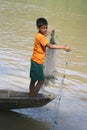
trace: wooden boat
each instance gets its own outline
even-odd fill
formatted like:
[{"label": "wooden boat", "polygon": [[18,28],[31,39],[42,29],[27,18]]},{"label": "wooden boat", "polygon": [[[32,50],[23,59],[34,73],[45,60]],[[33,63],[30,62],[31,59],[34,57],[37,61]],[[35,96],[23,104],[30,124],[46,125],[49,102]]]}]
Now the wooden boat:
[{"label": "wooden boat", "polygon": [[46,94],[38,94],[38,96],[34,98],[30,97],[29,98],[29,93],[27,92],[18,91],[6,90],[0,90],[0,110],[7,110],[14,109],[25,108],[40,107],[45,105],[50,102],[54,99],[55,99],[55,96],[52,94],[48,94],[50,93]]}]

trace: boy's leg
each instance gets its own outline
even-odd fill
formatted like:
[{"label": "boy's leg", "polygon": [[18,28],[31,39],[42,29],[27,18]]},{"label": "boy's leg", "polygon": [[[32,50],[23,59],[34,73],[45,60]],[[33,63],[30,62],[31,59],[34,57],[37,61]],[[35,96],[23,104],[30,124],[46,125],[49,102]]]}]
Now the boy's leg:
[{"label": "boy's leg", "polygon": [[38,93],[44,82],[44,80],[39,80],[36,85],[34,89],[34,93],[36,97]]},{"label": "boy's leg", "polygon": [[36,95],[34,93],[35,85],[36,81],[31,79],[29,89],[30,93],[28,94],[31,96]]},{"label": "boy's leg", "polygon": [[32,80],[31,79],[30,86],[30,91],[29,96],[32,97],[36,97],[40,89],[44,82],[44,80],[39,80],[36,85],[35,87],[35,85],[36,81]]},{"label": "boy's leg", "polygon": [[[32,97],[33,95],[33,97],[37,96],[38,93],[44,81],[44,75],[43,68],[43,64],[39,64],[35,62],[32,60],[31,59],[31,64],[30,75],[31,79],[30,86],[30,96]],[[33,80],[32,81],[32,79],[33,79]],[[37,83],[36,84],[36,82],[37,82]]]}]

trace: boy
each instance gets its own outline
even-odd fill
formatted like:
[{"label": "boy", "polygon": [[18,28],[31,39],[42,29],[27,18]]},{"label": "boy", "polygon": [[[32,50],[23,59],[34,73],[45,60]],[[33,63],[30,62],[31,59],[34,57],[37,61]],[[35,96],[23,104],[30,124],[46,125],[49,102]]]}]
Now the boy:
[{"label": "boy", "polygon": [[63,49],[68,52],[69,50],[70,52],[70,48],[66,46],[61,46],[49,43],[49,42],[46,38],[46,37],[49,33],[53,31],[54,30],[49,30],[49,31],[47,30],[48,26],[48,23],[46,19],[44,18],[38,18],[36,22],[36,25],[38,29],[38,33],[36,34],[34,46],[33,53],[31,60],[30,76],[31,77],[30,88],[29,86],[30,90],[30,97],[36,97],[40,89],[44,82],[44,78],[43,65],[45,59],[46,53],[46,49],[47,47],[53,49]]}]

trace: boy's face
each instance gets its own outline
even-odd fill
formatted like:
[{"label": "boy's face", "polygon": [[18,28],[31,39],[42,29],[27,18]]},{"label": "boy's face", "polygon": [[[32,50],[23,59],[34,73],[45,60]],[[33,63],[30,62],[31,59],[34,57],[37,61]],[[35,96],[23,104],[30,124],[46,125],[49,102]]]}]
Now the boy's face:
[{"label": "boy's face", "polygon": [[39,32],[44,35],[46,34],[48,26],[46,25],[44,25],[39,28]]}]

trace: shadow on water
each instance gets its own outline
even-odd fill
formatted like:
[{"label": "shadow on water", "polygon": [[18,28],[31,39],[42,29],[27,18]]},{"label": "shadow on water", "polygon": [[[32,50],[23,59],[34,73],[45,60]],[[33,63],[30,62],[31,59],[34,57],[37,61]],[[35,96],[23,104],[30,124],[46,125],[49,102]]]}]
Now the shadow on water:
[{"label": "shadow on water", "polygon": [[25,117],[21,114],[15,113],[17,112],[7,111],[0,111],[0,130],[25,130],[23,129],[28,130],[50,130],[50,128],[45,124],[39,121],[34,120],[30,118]]}]

